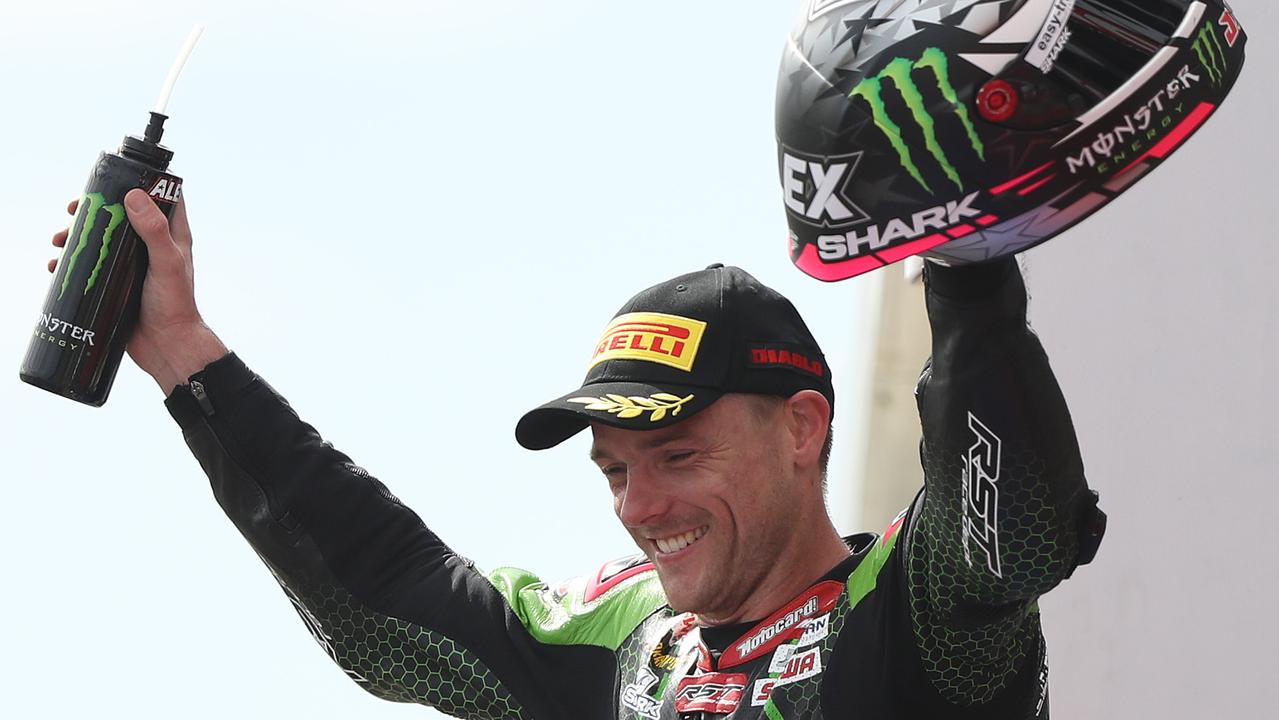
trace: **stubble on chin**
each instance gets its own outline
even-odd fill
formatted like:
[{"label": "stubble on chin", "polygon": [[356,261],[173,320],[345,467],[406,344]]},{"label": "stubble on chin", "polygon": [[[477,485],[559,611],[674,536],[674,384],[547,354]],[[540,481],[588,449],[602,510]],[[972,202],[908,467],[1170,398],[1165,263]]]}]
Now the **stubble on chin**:
[{"label": "stubble on chin", "polygon": [[696,579],[681,577],[672,577],[662,570],[661,566],[657,564],[657,573],[669,606],[676,612],[699,612],[699,606],[706,605],[706,598],[702,597],[704,589],[700,587],[700,578]]}]

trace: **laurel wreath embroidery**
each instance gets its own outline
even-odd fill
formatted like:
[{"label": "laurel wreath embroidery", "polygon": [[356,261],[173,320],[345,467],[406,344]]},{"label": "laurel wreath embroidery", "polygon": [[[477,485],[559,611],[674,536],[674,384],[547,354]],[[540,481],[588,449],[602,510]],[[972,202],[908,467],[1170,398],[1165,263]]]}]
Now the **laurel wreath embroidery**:
[{"label": "laurel wreath embroidery", "polygon": [[672,416],[678,415],[684,405],[695,397],[691,394],[683,398],[667,393],[656,393],[650,397],[626,396],[611,394],[599,397],[581,397],[569,398],[568,402],[584,404],[586,410],[605,411],[624,419],[638,417],[647,412],[651,413],[648,421],[657,422],[664,418],[668,413]]}]

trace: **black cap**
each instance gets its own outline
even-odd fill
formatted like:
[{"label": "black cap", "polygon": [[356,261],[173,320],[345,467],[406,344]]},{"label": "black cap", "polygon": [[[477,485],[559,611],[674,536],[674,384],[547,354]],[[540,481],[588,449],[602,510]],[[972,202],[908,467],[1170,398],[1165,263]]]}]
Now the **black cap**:
[{"label": "black cap", "polygon": [[666,427],[696,414],[726,393],[755,393],[787,397],[803,389],[817,389],[834,406],[834,394],[830,371],[818,344],[789,300],[740,269],[716,264],[701,271],[683,275],[640,292],[620,309],[596,343],[583,386],[524,414],[516,426],[516,439],[526,448],[538,450],[555,446],[596,421],[624,429],[648,430]]}]

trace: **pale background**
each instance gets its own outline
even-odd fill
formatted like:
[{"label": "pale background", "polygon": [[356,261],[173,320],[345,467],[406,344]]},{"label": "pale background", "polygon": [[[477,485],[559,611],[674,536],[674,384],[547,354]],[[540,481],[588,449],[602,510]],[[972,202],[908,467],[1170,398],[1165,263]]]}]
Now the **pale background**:
[{"label": "pale background", "polygon": [[1273,718],[1278,627],[1274,602],[1279,583],[1275,552],[1279,544],[1279,395],[1274,378],[1279,345],[1275,281],[1279,252],[1273,220],[1279,145],[1274,136],[1279,107],[1274,93],[1279,12],[1272,3],[1241,0],[1231,3],[1250,36],[1244,74],[1219,113],[1165,165],[1087,223],[1030,254],[1031,314],[1070,403],[1091,485],[1099,490],[1111,523],[1097,559],[1042,601],[1050,657],[1053,718]]},{"label": "pale background", "polygon": [[1031,313],[1071,405],[1089,477],[1112,521],[1097,559],[1042,602],[1049,649],[1054,718],[1273,718],[1278,627],[1274,601],[1279,585],[1275,552],[1279,544],[1279,394],[1274,379],[1279,346],[1276,294],[1279,247],[1273,220],[1279,145],[1275,138],[1278,13],[1273,4],[1241,0],[1232,4],[1250,37],[1244,74],[1219,113],[1163,167],[1078,229],[1030,254]]},{"label": "pale background", "polygon": [[[717,261],[741,265],[794,300],[829,354],[841,395],[835,478],[850,478],[857,415],[846,402],[865,392],[858,344],[867,284],[824,285],[806,279],[788,263],[773,144],[773,93],[780,54],[796,8],[788,2],[750,8],[739,2],[435,1],[427,3],[175,3],[64,2],[47,9],[7,2],[0,11],[0,77],[4,91],[0,342],[1,443],[7,467],[0,523],[5,592],[0,593],[0,718],[312,718],[437,717],[433,711],[376,700],[347,679],[315,644],[270,575],[220,511],[153,382],[127,361],[105,408],[83,407],[18,382],[17,369],[47,288],[48,237],[67,220],[62,208],[81,189],[97,153],[142,130],[170,64],[195,22],[208,26],[173,96],[165,142],[176,151],[173,170],[186,179],[201,307],[214,329],[333,443],[380,478],[448,541],[483,567],[518,565],[559,581],[634,550],[613,515],[605,482],[586,457],[585,436],[543,454],[524,451],[512,439],[520,413],[578,385],[597,336],[619,305],[640,288]],[[851,533],[852,483],[838,479],[832,497],[843,530]]]},{"label": "pale background", "polygon": [[[580,438],[546,454],[522,451],[511,438],[518,414],[579,381],[591,344],[614,309],[638,288],[718,260],[741,265],[792,298],[825,346],[840,393],[831,503],[841,530],[876,529],[889,518],[857,519],[876,284],[897,281],[895,271],[831,286],[806,279],[789,265],[775,171],[771,106],[776,68],[795,2],[612,3],[437,0],[429,3],[60,3],[54,8],[0,8],[0,82],[4,90],[0,187],[0,358],[11,362],[11,381],[0,383],[0,449],[9,466],[0,511],[1,718],[437,717],[433,711],[381,702],[355,687],[317,647],[268,573],[220,512],[151,381],[127,362],[104,409],[82,407],[17,382],[16,370],[47,286],[48,235],[67,221],[61,206],[79,191],[96,154],[141,129],[171,60],[194,22],[209,26],[173,98],[167,140],[186,186],[195,234],[200,306],[220,335],[341,449],[378,476],[450,542],[483,567],[518,564],[559,580],[630,550]],[[1245,77],[1221,114],[1165,167],[1086,225],[1029,256],[1033,314],[1074,411],[1088,470],[1113,524],[1098,560],[1043,602],[1052,663],[1054,718],[1266,716],[1276,628],[1267,598],[1278,590],[1273,567],[1276,446],[1272,273],[1279,263],[1269,222],[1276,145],[1263,131],[1276,115],[1271,78],[1279,63],[1266,39],[1279,25],[1271,5],[1240,1],[1235,6],[1253,39]]]}]

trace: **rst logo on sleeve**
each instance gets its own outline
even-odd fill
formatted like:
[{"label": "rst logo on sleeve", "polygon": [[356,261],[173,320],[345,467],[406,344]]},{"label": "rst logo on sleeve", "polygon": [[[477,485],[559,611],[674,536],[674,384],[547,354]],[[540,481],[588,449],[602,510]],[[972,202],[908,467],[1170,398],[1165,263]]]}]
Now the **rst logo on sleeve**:
[{"label": "rst logo on sleeve", "polygon": [[975,436],[974,442],[968,450],[962,475],[963,493],[965,497],[962,536],[965,558],[970,568],[975,563],[972,555],[973,545],[984,557],[986,566],[996,577],[1002,577],[998,537],[998,506],[999,498],[997,482],[999,478],[1001,459],[1001,440],[973,414],[969,412],[967,416],[969,428]]},{"label": "rst logo on sleeve", "polygon": [[846,188],[862,156],[861,152],[830,158],[806,154],[784,147],[780,159],[781,180],[786,208],[796,217],[806,223],[820,227],[839,227],[866,221],[870,216],[845,196]]},{"label": "rst logo on sleeve", "polygon": [[690,372],[694,363],[700,342],[706,327],[706,322],[683,317],[658,313],[627,313],[614,318],[606,328],[596,346],[589,368],[607,360],[620,359],[640,360],[659,363]]}]

